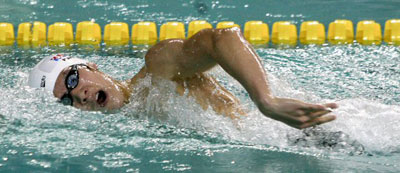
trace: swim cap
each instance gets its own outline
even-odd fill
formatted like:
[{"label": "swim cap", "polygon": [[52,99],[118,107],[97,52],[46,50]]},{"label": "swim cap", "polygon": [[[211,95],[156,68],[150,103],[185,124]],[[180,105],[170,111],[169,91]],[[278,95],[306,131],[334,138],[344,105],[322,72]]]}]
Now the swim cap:
[{"label": "swim cap", "polygon": [[59,75],[63,69],[72,65],[79,64],[86,64],[88,61],[82,59],[65,56],[58,54],[54,56],[52,56],[46,57],[39,62],[32,70],[29,75],[28,84],[30,87],[37,88],[44,88],[49,91],[53,91],[55,84],[56,81]]}]

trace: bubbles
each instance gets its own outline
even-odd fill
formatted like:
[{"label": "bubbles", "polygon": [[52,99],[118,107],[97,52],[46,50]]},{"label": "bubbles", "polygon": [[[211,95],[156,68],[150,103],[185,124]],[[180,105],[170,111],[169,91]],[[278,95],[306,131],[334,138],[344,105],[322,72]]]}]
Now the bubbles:
[{"label": "bubbles", "polygon": [[400,91],[396,85],[399,75],[396,71],[400,68],[394,62],[399,56],[398,52],[395,47],[387,46],[382,46],[374,48],[356,45],[352,46],[316,47],[291,49],[287,50],[271,49],[267,52],[262,49],[261,53],[266,53],[266,63],[265,67],[272,73],[276,73],[279,79],[284,78],[285,81],[291,81],[294,88],[307,88],[308,91],[319,91],[314,93],[318,96],[333,99],[342,99],[362,96],[373,100],[378,99],[383,101],[388,104],[395,104],[399,101],[396,95]]},{"label": "bubbles", "polygon": [[[354,46],[304,47],[289,49],[277,49],[267,48],[258,50],[268,74],[271,89],[274,95],[298,99],[314,103],[337,102],[340,107],[332,113],[337,115],[337,120],[319,127],[300,131],[268,118],[261,114],[251,101],[242,86],[219,67],[212,69],[208,74],[217,78],[220,83],[237,96],[247,111],[247,115],[236,121],[218,114],[211,108],[204,110],[193,98],[177,94],[175,83],[164,80],[154,81],[150,78],[144,78],[137,87],[130,104],[114,114],[105,114],[98,112],[87,112],[60,105],[50,92],[30,88],[26,86],[29,71],[42,57],[59,51],[97,63],[101,70],[119,80],[128,80],[137,73],[144,64],[143,51],[137,54],[125,51],[94,52],[73,49],[65,51],[48,48],[42,51],[26,51],[0,55],[0,116],[1,152],[7,160],[0,163],[3,166],[27,165],[52,170],[59,170],[63,165],[82,163],[86,169],[94,171],[109,168],[126,171],[137,172],[142,169],[158,171],[163,170],[177,171],[194,170],[198,165],[187,161],[188,156],[207,161],[206,166],[224,163],[239,167],[259,164],[268,155],[276,156],[279,166],[288,158],[300,157],[298,160],[315,160],[324,167],[333,164],[347,163],[364,166],[385,165],[389,171],[398,164],[400,147],[399,125],[400,121],[399,98],[399,48],[385,45],[370,47],[355,45]],[[146,8],[153,6],[146,4],[134,7],[115,4],[108,6],[108,2],[80,1],[80,5],[99,6],[114,11],[122,10],[119,15],[128,16],[136,9],[140,9],[143,18],[158,19],[162,21],[181,19],[187,22],[199,17],[187,16],[177,16],[166,12],[146,13]],[[229,8],[214,0],[211,8]],[[304,16],[293,13],[290,18],[304,18]],[[111,17],[106,15],[99,21],[111,21]],[[269,13],[269,17],[283,17],[276,13]],[[149,92],[148,96],[143,98],[140,92]],[[70,21],[78,21],[72,17],[64,17]],[[249,160],[239,162],[243,157]],[[142,18],[132,19],[139,22]],[[140,164],[150,168],[139,167]],[[86,16],[89,20],[95,18]]]},{"label": "bubbles", "polygon": [[103,166],[108,168],[123,167],[128,167],[130,162],[139,163],[140,163],[140,159],[138,159],[127,153],[121,152],[117,152],[115,153],[105,153],[104,156],[95,156],[96,159],[103,160]]},{"label": "bubbles", "polygon": [[208,12],[208,8],[207,4],[201,1],[195,1],[194,4],[194,6],[198,13],[203,15],[207,13]]},{"label": "bubbles", "polygon": [[345,132],[353,138],[363,144],[368,150],[380,153],[384,153],[388,154],[398,152],[400,149],[397,144],[400,142],[400,136],[398,132],[400,128],[398,124],[400,121],[400,107],[392,105],[385,105],[381,103],[364,99],[351,99],[338,102],[341,106],[338,111],[338,120],[333,125],[332,130],[340,130]]},{"label": "bubbles", "polygon": [[44,168],[48,168],[51,167],[51,163],[43,161],[39,161],[35,159],[33,159],[29,162],[27,163],[34,166],[39,166]]}]

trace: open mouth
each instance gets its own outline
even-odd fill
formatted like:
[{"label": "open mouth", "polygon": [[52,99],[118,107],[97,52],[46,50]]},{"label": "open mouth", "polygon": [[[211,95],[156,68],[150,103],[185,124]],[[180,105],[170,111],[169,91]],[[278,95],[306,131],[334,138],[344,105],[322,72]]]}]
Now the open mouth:
[{"label": "open mouth", "polygon": [[102,107],[104,107],[106,103],[107,98],[107,94],[102,90],[101,90],[97,92],[96,96],[96,100],[98,104]]}]

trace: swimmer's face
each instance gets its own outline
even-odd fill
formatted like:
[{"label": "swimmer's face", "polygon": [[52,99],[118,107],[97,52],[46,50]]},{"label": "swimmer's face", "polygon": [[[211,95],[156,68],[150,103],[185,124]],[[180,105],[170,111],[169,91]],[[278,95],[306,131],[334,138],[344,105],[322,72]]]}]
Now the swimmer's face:
[{"label": "swimmer's face", "polygon": [[[123,93],[120,87],[116,81],[107,75],[97,70],[97,65],[93,63],[88,63],[87,66],[78,66],[79,81],[77,86],[70,91],[70,95],[72,99],[72,106],[85,110],[101,111],[117,109],[124,105],[125,98]],[[68,90],[65,84],[65,80],[72,68],[68,67],[61,72],[56,81],[55,86],[53,92],[54,96],[59,99],[63,98],[66,94]]]}]

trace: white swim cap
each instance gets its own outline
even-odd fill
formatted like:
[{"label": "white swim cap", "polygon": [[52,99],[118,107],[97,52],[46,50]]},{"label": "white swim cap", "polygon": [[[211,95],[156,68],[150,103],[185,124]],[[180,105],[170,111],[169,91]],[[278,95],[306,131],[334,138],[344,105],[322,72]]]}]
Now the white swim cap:
[{"label": "white swim cap", "polygon": [[37,88],[44,88],[49,91],[53,91],[55,84],[56,80],[63,69],[72,65],[79,64],[86,64],[88,61],[82,59],[76,58],[72,58],[70,57],[57,54],[58,55],[46,57],[39,62],[32,70],[29,75],[28,84],[30,87]]}]

